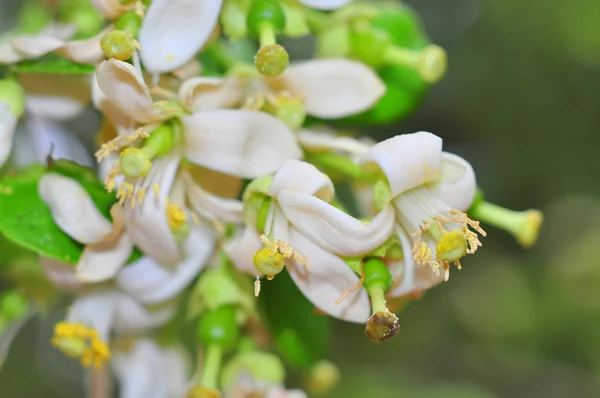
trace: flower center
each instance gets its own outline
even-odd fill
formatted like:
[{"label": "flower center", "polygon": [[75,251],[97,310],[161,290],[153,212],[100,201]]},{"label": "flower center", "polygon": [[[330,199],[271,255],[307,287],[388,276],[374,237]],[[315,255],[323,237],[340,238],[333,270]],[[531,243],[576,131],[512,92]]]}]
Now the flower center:
[{"label": "flower center", "polygon": [[60,322],[55,325],[53,338],[51,340],[52,344],[60,350],[66,355],[72,358],[80,358],[82,365],[86,367],[93,366],[96,368],[100,368],[110,359],[111,355],[110,350],[104,341],[101,340],[97,331],[78,323]]}]

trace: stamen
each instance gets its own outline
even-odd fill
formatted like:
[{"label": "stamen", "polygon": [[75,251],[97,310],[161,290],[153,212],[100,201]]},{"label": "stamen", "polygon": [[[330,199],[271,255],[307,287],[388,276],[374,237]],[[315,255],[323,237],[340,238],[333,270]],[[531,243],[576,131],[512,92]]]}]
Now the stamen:
[{"label": "stamen", "polygon": [[342,303],[346,298],[349,294],[355,291],[362,286],[365,280],[366,275],[364,271],[365,270],[362,270],[361,277],[359,281],[351,288],[342,293],[342,294],[335,302],[336,306]]},{"label": "stamen", "polygon": [[111,357],[110,350],[104,341],[101,340],[98,333],[95,329],[88,328],[82,324],[65,322],[60,322],[55,325],[54,335],[50,342],[61,350],[66,355],[73,358],[80,358],[81,364],[86,367],[93,366],[97,369],[102,367]]},{"label": "stamen", "polygon": [[133,134],[129,135],[122,135],[118,136],[107,142],[101,145],[100,149],[94,154],[99,162],[105,158],[113,152],[118,151],[125,147],[130,145],[136,141],[140,139],[148,138],[150,134],[142,128],[138,128]]},{"label": "stamen", "polygon": [[186,223],[187,219],[186,213],[177,204],[171,203],[167,203],[167,216],[169,227],[173,230],[177,230],[183,226]]}]

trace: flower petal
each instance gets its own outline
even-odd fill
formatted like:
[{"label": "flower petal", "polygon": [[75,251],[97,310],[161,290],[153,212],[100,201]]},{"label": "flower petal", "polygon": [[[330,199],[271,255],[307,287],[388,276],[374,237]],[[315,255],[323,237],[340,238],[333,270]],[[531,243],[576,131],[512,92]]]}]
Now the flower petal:
[{"label": "flower petal", "polygon": [[11,40],[5,40],[0,43],[0,64],[12,64],[23,60],[23,55],[17,51],[11,43]]},{"label": "flower petal", "polygon": [[401,243],[404,255],[404,259],[395,263],[390,265],[390,270],[394,277],[394,283],[392,288],[388,294],[391,297],[397,297],[424,290],[436,285],[442,281],[445,273],[441,272],[439,276],[435,274],[430,267],[416,264],[412,255],[413,245],[403,228],[397,227],[396,231]]},{"label": "flower petal", "polygon": [[359,113],[372,107],[386,91],[386,86],[372,69],[362,63],[345,59],[335,59],[319,59],[292,64],[280,77],[274,78],[271,82],[276,85],[281,85],[294,96],[302,97],[307,114],[326,119],[334,119]]},{"label": "flower petal", "polygon": [[[179,248],[168,223],[167,216],[167,200],[172,187],[179,164],[179,159],[176,155],[155,160],[149,173],[140,185],[147,193],[142,204],[137,204],[133,209],[130,205],[125,206],[127,228],[135,245],[143,252],[151,257],[161,264],[166,265],[175,264],[179,259]],[[157,183],[159,190],[158,197],[154,193],[154,187]]]},{"label": "flower petal", "polygon": [[302,293],[319,309],[334,317],[351,322],[362,323],[366,322],[370,314],[370,302],[365,289],[360,289],[349,294],[343,302],[336,304],[336,300],[346,291],[353,287],[359,280],[358,276],[349,268],[345,262],[338,257],[324,250],[303,236],[303,234],[294,228],[290,228],[290,242],[293,248],[304,254],[310,261],[310,269],[306,270],[303,265],[288,266],[288,272]]},{"label": "flower petal", "polygon": [[322,151],[329,152],[334,151],[356,156],[363,154],[371,147],[365,143],[353,138],[334,134],[334,132],[328,129],[311,130],[303,129],[298,130],[298,137],[302,146],[311,150],[312,151]]},{"label": "flower petal", "polygon": [[40,264],[44,273],[61,291],[73,293],[82,291],[86,286],[86,284],[78,280],[75,276],[75,269],[73,265],[51,258],[43,256],[40,256]]},{"label": "flower petal", "polygon": [[395,223],[393,210],[392,206],[387,206],[368,223],[358,220],[329,204],[313,196],[289,190],[282,190],[277,198],[285,216],[294,227],[312,241],[328,252],[335,253],[345,256],[352,256],[364,254],[372,251],[386,242],[393,232]]},{"label": "flower petal", "polygon": [[118,304],[114,320],[114,328],[117,333],[128,334],[134,334],[144,332],[157,327],[163,325],[173,318],[176,313],[177,307],[176,303],[169,303],[164,306],[151,310],[145,307],[130,296],[122,293],[119,297]]},{"label": "flower petal", "polygon": [[188,79],[184,81],[179,90],[179,97],[188,111],[192,112],[209,111],[227,108],[232,108],[241,103],[244,98],[244,86],[242,80],[237,78],[231,78],[209,77],[202,76]]},{"label": "flower petal", "polygon": [[111,223],[102,215],[87,192],[74,180],[53,172],[50,172],[41,177],[38,188],[39,193],[42,199],[48,206],[57,225],[66,233],[80,243],[87,244],[99,242],[112,231]]},{"label": "flower petal", "polygon": [[249,226],[244,228],[243,232],[231,239],[225,244],[224,249],[229,259],[233,262],[237,269],[250,275],[257,276],[258,274],[253,262],[253,257],[256,252],[263,248],[258,231],[254,228]]},{"label": "flower petal", "polygon": [[146,69],[153,73],[165,73],[182,66],[190,60],[199,51],[209,38],[218,21],[222,0],[153,0],[142,23],[139,35],[140,44],[142,48],[141,59]]},{"label": "flower petal", "polygon": [[114,322],[118,305],[119,296],[114,290],[102,290],[77,297],[69,308],[67,318],[67,322],[81,323],[96,330],[104,342],[109,343],[110,332]]},{"label": "flower petal", "polygon": [[277,170],[286,160],[301,157],[302,153],[294,134],[285,124],[275,117],[261,112],[245,110],[217,110],[219,111],[204,112],[182,117],[183,131],[185,146],[185,155],[191,162],[225,173],[245,178],[254,178]]},{"label": "flower petal", "polygon": [[126,233],[122,233],[118,238],[108,242],[104,242],[94,245],[88,245],[84,250],[77,265],[75,277],[79,280],[90,283],[104,281],[113,278],[124,265],[131,254],[133,246],[130,236]]},{"label": "flower petal", "polygon": [[121,4],[119,0],[90,0],[92,4],[101,15],[110,20],[114,19],[127,12],[129,8]]},{"label": "flower petal", "polygon": [[334,188],[332,183],[328,176],[321,172],[312,164],[293,159],[288,161],[279,169],[275,175],[268,192],[269,196],[277,197],[282,190],[290,190],[299,192],[310,195],[314,195],[318,198],[328,202],[332,200],[334,196]]},{"label": "flower petal", "polygon": [[168,397],[167,390],[167,384],[165,379],[162,352],[156,343],[149,339],[144,338],[136,341],[133,346],[126,352],[115,351],[111,364],[119,381],[120,387],[120,397],[125,398],[164,398]]},{"label": "flower petal", "polygon": [[112,102],[101,89],[98,83],[97,79],[93,79],[91,90],[92,104],[108,118],[119,134],[123,135],[129,133],[135,126],[135,121],[119,107],[119,105]]},{"label": "flower petal", "polygon": [[16,51],[22,55],[23,59],[28,59],[37,58],[41,56],[54,51],[64,46],[65,42],[62,40],[51,36],[33,35],[19,35],[11,39],[11,44]]},{"label": "flower petal", "polygon": [[303,4],[307,6],[315,9],[326,10],[332,10],[340,7],[351,2],[353,0],[298,0]]},{"label": "flower petal", "polygon": [[243,202],[235,199],[223,198],[212,194],[205,190],[196,183],[187,171],[182,175],[186,182],[187,194],[192,209],[205,219],[230,222],[242,222]]},{"label": "flower petal", "polygon": [[191,232],[184,245],[184,258],[173,270],[169,270],[147,257],[138,260],[121,271],[117,278],[117,283],[123,290],[128,292],[139,301],[146,304],[158,303],[172,298],[178,294],[196,277],[206,264],[213,252],[215,239],[211,230],[204,227],[195,227]]},{"label": "flower petal", "polygon": [[0,101],[0,168],[5,163],[9,156],[12,148],[14,135],[19,118],[13,114],[8,106],[4,103]]},{"label": "flower petal", "polygon": [[471,205],[474,199],[477,187],[474,170],[470,164],[464,159],[456,155],[445,152],[442,155],[442,160],[440,170],[440,181],[434,184],[430,187],[430,191],[437,195],[442,201],[452,208],[461,211],[466,211]]},{"label": "flower petal", "polygon": [[79,63],[95,65],[104,59],[104,53],[100,46],[100,43],[103,36],[114,28],[113,26],[107,26],[107,27],[94,36],[87,39],[69,41],[60,49],[56,50],[56,54],[60,55],[71,60]]},{"label": "flower petal", "polygon": [[97,81],[100,88],[111,102],[115,104],[121,111],[140,123],[150,123],[162,120],[160,114],[154,109],[153,102],[143,78],[138,72],[133,65],[114,59],[104,60],[99,66],[97,73]]},{"label": "flower petal", "polygon": [[439,171],[441,162],[442,144],[442,139],[428,132],[418,132],[411,134],[398,135],[376,144],[360,158],[360,163],[368,168],[373,167],[373,163],[379,166],[388,179],[393,197],[413,188],[435,180],[439,177]]}]

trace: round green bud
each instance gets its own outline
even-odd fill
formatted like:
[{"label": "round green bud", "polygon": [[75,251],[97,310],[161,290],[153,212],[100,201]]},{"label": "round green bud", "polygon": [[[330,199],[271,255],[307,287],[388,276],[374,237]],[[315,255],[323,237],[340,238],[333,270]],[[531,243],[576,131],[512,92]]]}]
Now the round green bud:
[{"label": "round green bud", "polygon": [[251,5],[250,9],[247,16],[247,25],[250,32],[255,35],[259,35],[262,27],[269,26],[273,29],[278,32],[284,29],[285,25],[285,14],[283,9],[279,3],[279,1],[273,0],[254,0]]},{"label": "round green bud", "polygon": [[125,176],[132,178],[142,177],[148,174],[151,168],[152,164],[148,157],[141,148],[127,148],[121,152],[119,159],[119,165],[122,172]]},{"label": "round green bud", "polygon": [[465,234],[460,230],[453,230],[443,234],[436,247],[436,256],[438,260],[452,262],[456,261],[463,257],[467,253],[468,243]]},{"label": "round green bud", "polygon": [[270,279],[281,272],[283,270],[285,263],[283,255],[278,252],[273,253],[273,249],[265,248],[256,252],[253,257],[253,262],[256,269],[259,273],[263,275],[267,275]]},{"label": "round green bud", "polygon": [[4,79],[0,79],[0,103],[6,104],[15,117],[20,117],[23,113],[25,109],[25,91],[21,85],[13,78],[6,78]]},{"label": "round green bud", "polygon": [[142,18],[138,14],[133,11],[130,11],[125,13],[118,17],[115,21],[115,28],[129,33],[133,37],[137,37],[142,23]]},{"label": "round green bud", "polygon": [[372,342],[380,343],[388,340],[396,335],[399,329],[399,320],[395,314],[386,309],[386,310],[377,312],[370,317],[365,327],[365,333]]},{"label": "round green bud", "polygon": [[3,295],[0,302],[0,315],[6,319],[10,321],[11,320],[17,319],[23,315],[26,311],[28,307],[28,302],[26,298],[22,294],[15,290],[12,290]]},{"label": "round green bud", "polygon": [[386,265],[378,258],[374,257],[366,258],[363,266],[363,270],[365,274],[365,279],[363,284],[367,291],[374,287],[378,287],[383,288],[384,292],[386,292],[391,288],[392,282],[392,277]]},{"label": "round green bud", "polygon": [[257,53],[255,57],[255,65],[260,74],[267,76],[276,76],[284,72],[287,68],[289,64],[289,56],[286,50],[283,46],[277,44],[273,44],[262,47]]},{"label": "round green bud", "polygon": [[436,45],[430,45],[421,51],[418,66],[418,71],[423,80],[429,83],[436,83],[445,73],[447,65],[447,57],[444,49]]},{"label": "round green bud", "polygon": [[128,31],[120,30],[113,30],[102,37],[100,45],[105,55],[109,58],[113,58],[124,61],[132,57],[136,49],[136,45],[134,37]]},{"label": "round green bud", "polygon": [[387,50],[392,44],[392,39],[388,33],[385,30],[376,28],[371,28],[368,26],[361,26],[351,31],[350,37],[351,49],[351,56],[373,67],[377,67],[383,64],[385,60],[385,55]]},{"label": "round green bud", "polygon": [[236,312],[235,307],[229,306],[223,306],[213,311],[206,312],[199,320],[197,332],[198,339],[205,345],[217,344],[224,349],[228,349],[233,347],[237,341],[239,336],[239,329],[236,320]]}]

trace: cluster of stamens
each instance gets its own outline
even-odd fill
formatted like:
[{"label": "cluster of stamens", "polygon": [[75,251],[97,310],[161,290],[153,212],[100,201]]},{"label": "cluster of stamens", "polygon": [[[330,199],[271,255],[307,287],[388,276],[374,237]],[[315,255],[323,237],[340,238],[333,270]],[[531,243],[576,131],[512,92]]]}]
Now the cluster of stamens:
[{"label": "cluster of stamens", "polygon": [[[485,237],[486,233],[480,226],[480,222],[469,219],[466,214],[457,210],[452,209],[448,211],[450,217],[439,216],[425,222],[423,226],[412,235],[418,238],[428,231],[432,235],[432,226],[436,227],[437,231],[441,236],[437,241],[436,253],[423,240],[419,239],[416,240],[413,247],[413,256],[417,264],[429,266],[436,275],[440,275],[440,268],[443,268],[445,272],[444,279],[446,282],[449,278],[450,263],[454,263],[459,270],[463,268],[459,260],[466,254],[473,254],[482,244],[477,234],[478,233]],[[459,229],[454,229],[449,231],[444,228],[444,224],[450,223],[456,223],[461,225]]]},{"label": "cluster of stamens", "polygon": [[60,322],[55,325],[53,338],[51,340],[52,344],[61,350],[66,355],[73,358],[80,358],[81,364],[86,367],[94,366],[96,368],[100,368],[110,359],[111,355],[110,350],[106,344],[100,337],[97,331],[78,323]]}]

